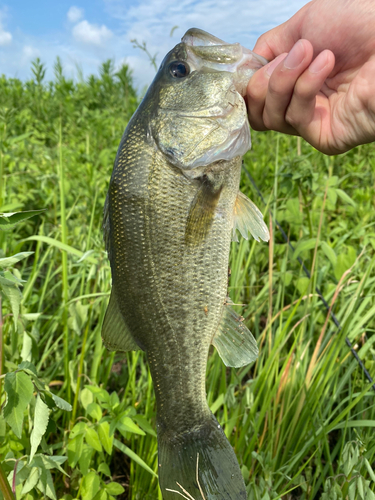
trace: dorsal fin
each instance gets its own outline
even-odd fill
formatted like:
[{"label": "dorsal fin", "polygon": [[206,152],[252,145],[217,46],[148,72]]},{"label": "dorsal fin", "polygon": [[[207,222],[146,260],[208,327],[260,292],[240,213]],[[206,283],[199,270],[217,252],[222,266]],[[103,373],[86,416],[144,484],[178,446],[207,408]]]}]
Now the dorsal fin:
[{"label": "dorsal fin", "polygon": [[226,366],[235,367],[240,367],[250,363],[256,360],[259,352],[256,341],[251,333],[243,322],[243,318],[236,313],[229,305],[225,305],[221,321],[213,338],[212,342]]},{"label": "dorsal fin", "polygon": [[245,195],[239,191],[235,204],[234,212],[233,239],[235,241],[239,241],[235,230],[238,229],[242,236],[247,240],[249,231],[257,242],[260,238],[264,241],[269,241],[270,235],[266,224],[263,219],[263,215],[254,203]]},{"label": "dorsal fin", "polygon": [[102,327],[102,339],[105,346],[110,350],[115,351],[115,350],[125,352],[135,350],[140,350],[140,349],[129,330],[119,309],[113,287]]}]

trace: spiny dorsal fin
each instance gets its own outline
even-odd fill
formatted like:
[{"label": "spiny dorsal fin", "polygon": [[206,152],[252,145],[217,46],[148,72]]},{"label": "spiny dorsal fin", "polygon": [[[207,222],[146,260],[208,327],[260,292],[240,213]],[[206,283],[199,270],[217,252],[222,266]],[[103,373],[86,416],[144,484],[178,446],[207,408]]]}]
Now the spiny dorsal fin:
[{"label": "spiny dorsal fin", "polygon": [[250,363],[256,360],[258,356],[258,349],[256,341],[251,333],[243,322],[243,318],[236,313],[229,305],[225,305],[221,321],[212,341],[220,356],[226,366],[235,367],[240,367]]},{"label": "spiny dorsal fin", "polygon": [[197,245],[203,241],[206,237],[212,224],[215,213],[216,207],[220,198],[221,188],[214,190],[209,182],[203,182],[196,195],[191,205],[187,221],[185,232],[185,242],[189,245]]},{"label": "spiny dorsal fin", "polygon": [[265,241],[269,241],[270,235],[266,224],[263,219],[263,215],[253,202],[241,192],[239,192],[235,203],[234,214],[233,237],[233,241],[239,241],[235,230],[238,229],[242,236],[247,240],[249,231],[255,240],[259,241],[259,238]]},{"label": "spiny dorsal fin", "polygon": [[138,346],[128,328],[118,307],[117,301],[115,296],[114,289],[112,289],[110,298],[102,328],[102,339],[104,344],[110,351],[116,351],[114,350],[125,352],[133,350],[140,350],[140,347]]}]

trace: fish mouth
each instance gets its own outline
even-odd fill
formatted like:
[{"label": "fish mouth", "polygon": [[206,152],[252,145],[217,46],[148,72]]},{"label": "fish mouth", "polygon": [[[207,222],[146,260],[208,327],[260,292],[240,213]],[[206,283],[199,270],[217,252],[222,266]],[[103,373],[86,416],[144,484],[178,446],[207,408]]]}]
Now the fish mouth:
[{"label": "fish mouth", "polygon": [[265,58],[242,46],[238,43],[230,44],[204,31],[197,28],[193,28],[188,30],[182,38],[182,42],[185,43],[188,56],[188,62],[192,70],[199,70],[224,71],[232,73],[232,77],[233,83],[237,91],[242,96],[246,95],[246,88],[251,76],[268,62]]}]

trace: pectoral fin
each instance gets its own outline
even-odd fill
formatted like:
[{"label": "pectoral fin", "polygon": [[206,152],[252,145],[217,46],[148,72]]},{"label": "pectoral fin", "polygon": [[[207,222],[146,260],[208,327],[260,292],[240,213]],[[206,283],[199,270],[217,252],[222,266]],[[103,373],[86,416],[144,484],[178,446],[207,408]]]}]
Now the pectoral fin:
[{"label": "pectoral fin", "polygon": [[114,350],[125,352],[133,350],[140,350],[140,348],[135,341],[127,326],[119,309],[113,288],[105,316],[102,328],[102,339],[104,344],[110,351],[116,351]]},{"label": "pectoral fin", "polygon": [[234,214],[233,237],[233,241],[239,241],[235,230],[238,229],[242,236],[246,239],[248,239],[248,232],[250,232],[254,239],[258,241],[261,239],[268,242],[270,237],[268,229],[263,219],[263,215],[253,202],[241,192],[239,192],[235,203]]},{"label": "pectoral fin", "polygon": [[196,195],[192,203],[188,217],[185,232],[185,242],[189,245],[197,245],[203,241],[206,237],[212,224],[215,215],[215,211],[220,197],[221,188],[214,190],[208,182],[203,182]]},{"label": "pectoral fin", "polygon": [[230,306],[225,305],[221,321],[212,341],[212,342],[226,366],[235,367],[240,367],[250,363],[256,360],[258,356],[258,349],[256,341],[251,333],[243,323],[243,319]]}]

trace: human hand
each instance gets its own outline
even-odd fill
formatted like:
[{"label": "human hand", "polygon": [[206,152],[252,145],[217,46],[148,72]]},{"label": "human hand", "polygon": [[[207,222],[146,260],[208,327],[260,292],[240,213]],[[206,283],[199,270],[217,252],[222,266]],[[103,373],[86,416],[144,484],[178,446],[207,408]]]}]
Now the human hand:
[{"label": "human hand", "polygon": [[375,24],[375,0],[313,0],[286,22],[261,36],[254,47],[254,51],[272,61],[256,72],[249,82],[247,90],[247,100],[250,125],[256,130],[272,129],[289,134],[300,135],[317,149],[327,154],[343,153],[357,145],[375,141],[375,34],[373,28]]}]

